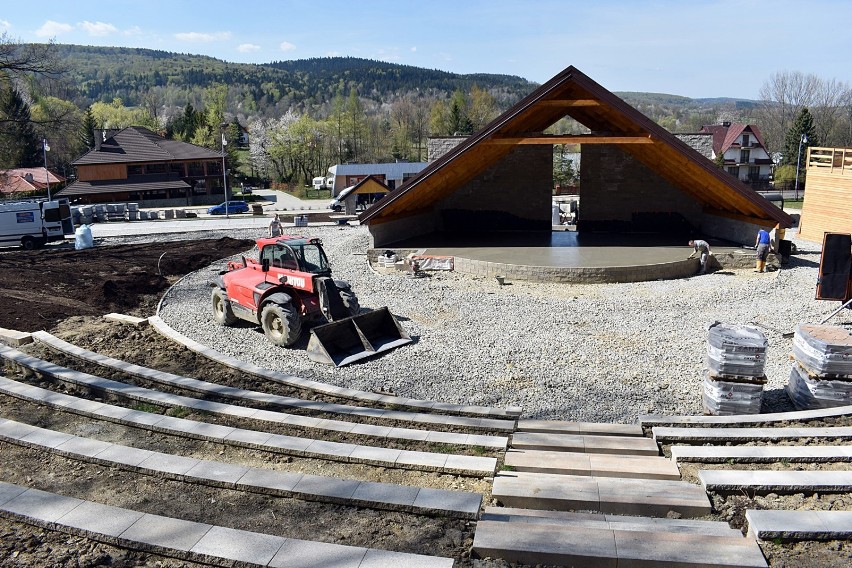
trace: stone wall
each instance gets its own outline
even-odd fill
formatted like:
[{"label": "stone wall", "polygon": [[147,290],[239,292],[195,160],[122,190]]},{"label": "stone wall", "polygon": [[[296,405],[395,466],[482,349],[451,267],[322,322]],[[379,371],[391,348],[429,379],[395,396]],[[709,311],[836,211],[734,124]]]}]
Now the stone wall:
[{"label": "stone wall", "polygon": [[469,137],[465,136],[451,136],[453,137],[429,138],[427,141],[427,161],[432,162],[438,159],[464,141]]},{"label": "stone wall", "polygon": [[701,223],[701,204],[673,186],[637,160],[614,145],[583,145],[580,191],[580,204],[578,230],[609,231],[650,231],[688,234]]},{"label": "stone wall", "polygon": [[516,146],[507,156],[435,205],[441,216],[441,230],[452,231],[550,230],[553,177],[552,147],[545,145]]}]

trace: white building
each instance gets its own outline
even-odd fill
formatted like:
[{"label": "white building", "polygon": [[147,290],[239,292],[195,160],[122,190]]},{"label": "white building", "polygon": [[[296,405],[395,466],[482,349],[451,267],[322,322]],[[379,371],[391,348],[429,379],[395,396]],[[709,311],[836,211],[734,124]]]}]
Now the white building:
[{"label": "white building", "polygon": [[332,187],[332,195],[336,196],[345,188],[356,185],[371,175],[391,190],[394,190],[410,178],[414,177],[428,165],[424,162],[396,162],[392,163],[364,164],[340,164],[330,167],[328,171],[330,177],[334,179]]},{"label": "white building", "polygon": [[773,161],[766,149],[760,130],[756,125],[750,125],[735,123],[725,122],[720,125],[707,125],[703,127],[702,132],[712,133],[713,139],[713,154],[711,159],[716,160],[719,155],[724,155],[724,167],[727,172],[735,176],[741,181],[751,186],[756,190],[768,189],[773,167]]}]

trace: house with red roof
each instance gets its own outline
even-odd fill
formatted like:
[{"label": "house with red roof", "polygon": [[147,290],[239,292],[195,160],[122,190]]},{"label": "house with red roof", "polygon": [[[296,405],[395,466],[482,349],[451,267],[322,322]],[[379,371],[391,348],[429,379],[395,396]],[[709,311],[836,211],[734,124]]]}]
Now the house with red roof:
[{"label": "house with red roof", "polygon": [[33,168],[18,168],[6,170],[0,170],[0,193],[4,197],[30,196],[41,194],[45,194],[49,183],[51,190],[58,188],[65,182],[65,178],[57,175],[42,167]]},{"label": "house with red roof", "polygon": [[773,162],[765,146],[763,138],[758,127],[754,125],[727,122],[717,125],[705,125],[701,132],[712,134],[713,140],[712,146],[713,152],[712,159],[717,160],[720,155],[724,157],[724,167],[727,172],[756,190],[768,190],[772,173]]}]

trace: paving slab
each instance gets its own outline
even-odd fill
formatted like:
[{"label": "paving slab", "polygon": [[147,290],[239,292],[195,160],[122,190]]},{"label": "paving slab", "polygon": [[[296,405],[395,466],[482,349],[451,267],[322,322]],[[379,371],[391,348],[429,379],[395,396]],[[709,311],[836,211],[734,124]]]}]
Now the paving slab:
[{"label": "paving slab", "polygon": [[109,313],[102,316],[106,320],[116,322],[135,327],[144,327],[148,325],[148,318],[142,318],[125,314],[115,313]]},{"label": "paving slab", "polygon": [[271,568],[314,568],[318,567],[349,568],[359,568],[367,552],[366,548],[292,539],[287,539],[268,565]]},{"label": "paving slab", "polygon": [[357,487],[351,497],[352,499],[358,501],[390,503],[406,506],[413,506],[420,488],[416,487],[369,482],[361,482]]},{"label": "paving slab", "polygon": [[809,438],[830,439],[852,439],[852,427],[818,427],[736,428],[720,427],[716,428],[694,427],[653,427],[652,431],[655,440],[660,443],[690,442],[696,443],[711,442],[721,443],[730,442],[767,441],[789,440]]},{"label": "paving slab", "polygon": [[632,436],[601,436],[526,432],[519,432],[513,435],[511,446],[518,449],[549,451],[558,451],[639,455],[659,455],[659,450],[656,444],[652,439]]},{"label": "paving slab", "polygon": [[100,534],[116,537],[125,531],[142,517],[145,513],[88,501],[84,501],[72,510],[56,520],[57,524],[78,529],[87,533]]},{"label": "paving slab", "polygon": [[227,559],[252,565],[266,566],[274,557],[284,544],[287,539],[283,537],[257,533],[222,527],[212,526],[189,551],[195,555],[199,555],[205,560]]},{"label": "paving slab", "polygon": [[108,442],[82,437],[75,437],[56,447],[55,449],[63,453],[81,455],[79,456],[93,457],[113,446],[113,444]]},{"label": "paving slab", "polygon": [[453,511],[463,518],[476,518],[478,514],[482,499],[481,495],[477,493],[444,490],[429,488],[420,488],[414,503],[414,507],[420,508],[436,512]]},{"label": "paving slab", "polygon": [[517,431],[524,432],[571,434],[602,435],[633,436],[644,436],[642,428],[639,424],[634,425],[610,423],[579,422],[550,420],[537,420],[526,419],[518,421]]},{"label": "paving slab", "polygon": [[201,460],[184,474],[188,477],[202,479],[209,482],[211,481],[223,486],[234,488],[237,482],[243,478],[250,468],[234,464],[213,461]]},{"label": "paving slab", "polygon": [[679,462],[726,463],[731,461],[741,463],[767,463],[783,461],[802,463],[831,462],[847,462],[852,461],[852,446],[846,445],[770,446],[681,446],[675,445],[670,448],[672,460]]},{"label": "paving slab", "polygon": [[573,528],[567,530],[563,527],[547,525],[532,525],[487,521],[478,521],[472,549],[474,556],[481,558],[495,558],[519,564],[577,566],[596,568],[616,568],[618,564],[618,556],[613,531],[608,530]]},{"label": "paving slab", "polygon": [[368,549],[361,563],[358,568],[397,568],[401,567],[410,568],[452,568],[455,561],[451,558],[446,558],[412,554],[375,549]]},{"label": "paving slab", "polygon": [[254,488],[262,488],[273,491],[278,494],[289,495],[293,492],[296,486],[302,478],[304,474],[296,472],[276,471],[257,468],[250,468],[236,483],[236,488],[243,490],[250,490]]},{"label": "paving slab", "polygon": [[606,454],[591,454],[575,452],[561,452],[511,449],[505,455],[504,463],[517,471],[610,477],[661,479],[680,480],[680,474],[676,464],[670,460],[659,456],[641,456]]},{"label": "paving slab", "polygon": [[155,552],[160,548],[164,548],[182,552],[189,552],[213,526],[179,519],[148,514],[145,514],[119,536],[120,539],[126,540],[145,545],[148,551]]},{"label": "paving slab", "polygon": [[153,455],[139,464],[139,468],[149,469],[161,473],[166,473],[174,475],[181,478],[189,471],[200,463],[199,459],[156,452]]},{"label": "paving slab", "polygon": [[657,426],[676,426],[688,424],[703,426],[748,426],[789,421],[804,422],[826,418],[852,415],[852,405],[831,408],[775,413],[723,416],[702,416],[698,415],[674,416],[648,414],[639,416],[639,423],[644,428],[649,428]]},{"label": "paving slab", "polygon": [[767,563],[756,541],[738,536],[714,536],[656,532],[646,532],[614,530],[613,534],[619,558],[618,564],[619,568],[645,566],[717,566],[751,568],[766,567]]},{"label": "paving slab", "polygon": [[723,492],[745,490],[752,492],[796,493],[801,492],[831,493],[852,491],[852,471],[785,471],[763,470],[699,470],[698,475],[701,482],[707,491],[718,491]]},{"label": "paving slab", "polygon": [[4,505],[5,503],[18,496],[27,490],[28,488],[0,481],[0,506]]},{"label": "paving slab", "polygon": [[659,480],[645,480],[515,472],[501,472],[495,478],[491,497],[506,507],[568,511],[573,510],[587,510],[630,515],[665,516],[671,511],[690,517],[701,516],[710,513],[710,503],[704,491],[698,486],[679,481]]},{"label": "paving slab", "polygon": [[33,342],[33,338],[31,333],[18,331],[5,328],[0,328],[0,342],[1,342],[13,347],[19,347]]},{"label": "paving slab", "polygon": [[583,513],[502,507],[487,507],[481,517],[482,520],[518,523],[578,526],[589,528],[606,528],[614,530],[632,530],[648,532],[665,532],[723,536],[742,536],[741,531],[730,527],[726,522],[689,519],[675,519],[640,516],[619,515],[599,513]]},{"label": "paving slab", "polygon": [[763,540],[849,540],[852,536],[852,511],[797,511],[775,510],[754,510],[750,509],[745,512],[750,536]]},{"label": "paving slab", "polygon": [[54,522],[84,502],[79,499],[60,495],[35,489],[27,489],[27,490],[8,500],[2,506],[3,510],[44,523]]}]

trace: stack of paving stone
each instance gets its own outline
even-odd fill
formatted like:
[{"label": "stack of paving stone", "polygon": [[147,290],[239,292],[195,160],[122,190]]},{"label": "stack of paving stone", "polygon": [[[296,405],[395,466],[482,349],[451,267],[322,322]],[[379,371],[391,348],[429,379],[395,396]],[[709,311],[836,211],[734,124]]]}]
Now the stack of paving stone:
[{"label": "stack of paving stone", "polygon": [[764,371],[767,343],[766,337],[756,328],[743,325],[730,325],[717,322],[709,326],[708,333],[707,361],[708,369],[704,378],[702,397],[705,413],[715,415],[755,414],[760,412],[763,388],[767,381]]},{"label": "stack of paving stone", "polygon": [[815,325],[798,325],[794,336],[793,347],[794,361],[786,391],[797,409],[818,409],[852,404],[852,337],[846,329],[837,326]]}]

